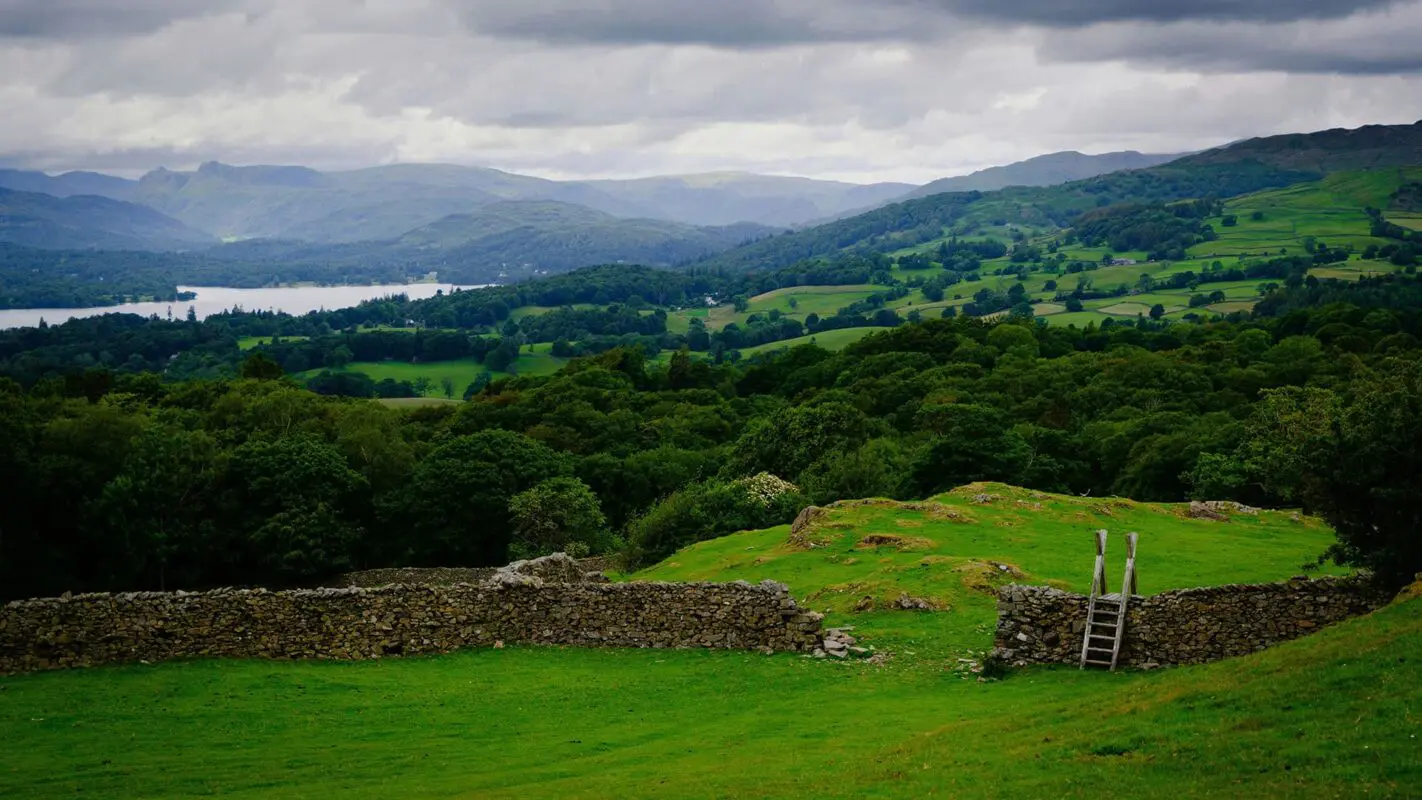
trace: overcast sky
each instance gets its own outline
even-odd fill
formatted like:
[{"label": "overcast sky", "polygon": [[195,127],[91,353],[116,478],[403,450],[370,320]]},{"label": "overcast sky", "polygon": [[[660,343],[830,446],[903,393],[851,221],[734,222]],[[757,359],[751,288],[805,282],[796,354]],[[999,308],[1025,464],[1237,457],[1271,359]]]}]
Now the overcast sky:
[{"label": "overcast sky", "polygon": [[923,181],[1059,150],[1177,152],[1256,135],[1378,123],[1409,123],[1422,118],[1422,0],[580,0],[0,0],[0,165],[59,171],[78,168],[135,174],[160,165],[181,170],[211,159],[232,163],[301,163],[328,170],[395,162],[446,162],[483,165],[552,177],[607,177],[740,170],[867,181]]}]

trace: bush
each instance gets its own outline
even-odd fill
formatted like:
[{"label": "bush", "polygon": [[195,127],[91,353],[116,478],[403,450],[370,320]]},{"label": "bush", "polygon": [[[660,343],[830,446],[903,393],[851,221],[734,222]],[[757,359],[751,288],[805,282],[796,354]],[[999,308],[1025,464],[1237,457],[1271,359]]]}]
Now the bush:
[{"label": "bush", "polygon": [[606,522],[597,497],[583,481],[570,477],[556,477],[541,482],[531,489],[513,496],[509,504],[509,515],[514,528],[514,537],[509,554],[515,558],[533,558],[560,551],[578,557],[604,551],[609,546]]},{"label": "bush", "polygon": [[798,488],[772,475],[762,473],[752,477],[728,482],[713,480],[691,485],[674,493],[628,524],[627,531],[627,561],[630,567],[641,567],[657,562],[687,545],[745,530],[761,529],[791,522],[807,502]]},{"label": "bush", "polygon": [[842,499],[875,497],[897,498],[902,495],[912,462],[912,456],[904,452],[904,448],[894,439],[881,438],[870,441],[860,448],[841,457],[819,462],[806,472],[804,480],[805,492],[815,504],[822,505]]}]

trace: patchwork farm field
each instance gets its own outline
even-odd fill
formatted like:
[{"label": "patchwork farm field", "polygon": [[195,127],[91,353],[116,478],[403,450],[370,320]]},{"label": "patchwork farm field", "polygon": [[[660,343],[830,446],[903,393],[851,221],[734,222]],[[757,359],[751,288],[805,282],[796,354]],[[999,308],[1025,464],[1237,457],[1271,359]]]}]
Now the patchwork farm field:
[{"label": "patchwork farm field", "polygon": [[807,336],[742,349],[743,355],[748,357],[759,354],[806,344],[814,344],[829,350],[838,350],[873,333],[888,330],[888,328],[870,327],[861,327],[826,331]]},{"label": "patchwork farm field", "polygon": [[[739,534],[689,547],[632,580],[784,580],[808,606],[829,610],[827,624],[848,625],[879,657],[851,662],[737,652],[505,647],[431,657],[357,663],[197,661],[0,678],[0,734],[10,746],[0,769],[0,797],[223,797],[648,797],[1098,797],[1104,784],[1128,797],[1406,796],[1422,777],[1416,737],[1422,730],[1422,601],[1414,600],[1249,657],[1202,667],[1115,673],[1038,668],[984,684],[968,669],[991,644],[995,586],[1007,579],[1081,589],[1090,578],[1090,529],[1106,525],[1113,533],[1113,575],[1119,578],[1120,533],[1139,530],[1142,591],[1193,585],[1285,579],[1332,538],[1321,523],[1283,513],[1233,514],[1227,523],[1188,519],[1180,507],[1047,495],[996,485],[974,485],[919,505],[874,501],[839,504],[823,524],[823,546],[807,551],[788,544],[785,527]],[[869,596],[880,609],[901,593],[930,598],[940,611],[852,610]]]},{"label": "patchwork farm field", "polygon": [[[505,377],[514,374],[532,376],[551,375],[563,366],[568,359],[556,358],[550,354],[551,344],[535,345],[533,352],[522,351],[512,371],[502,372],[489,370],[485,365],[472,359],[413,363],[393,361],[369,362],[354,362],[332,372],[361,372],[377,382],[386,379],[413,382],[423,377],[431,381],[432,387],[425,393],[428,398],[440,397],[444,393],[440,383],[447,377],[454,383],[456,397],[462,394],[466,386],[481,374],[489,374],[492,378]],[[301,372],[297,377],[305,379],[319,374],[324,368]]]}]

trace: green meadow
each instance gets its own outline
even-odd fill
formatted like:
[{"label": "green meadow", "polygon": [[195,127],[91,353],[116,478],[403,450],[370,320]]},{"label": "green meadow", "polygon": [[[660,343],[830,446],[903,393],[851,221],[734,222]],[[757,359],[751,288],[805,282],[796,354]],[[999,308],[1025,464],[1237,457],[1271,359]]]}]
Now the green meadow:
[{"label": "green meadow", "polygon": [[[0,735],[8,744],[0,770],[0,797],[209,797],[601,798],[732,797],[742,798],[1099,797],[1405,797],[1422,781],[1417,709],[1422,702],[1422,599],[1406,602],[1254,655],[1200,667],[1112,673],[1034,667],[983,683],[968,668],[991,646],[995,587],[1009,580],[1082,589],[1091,577],[1091,529],[1110,529],[1112,576],[1119,580],[1120,534],[1139,530],[1141,590],[1286,578],[1331,540],[1322,523],[1284,512],[1233,514],[1227,523],[1189,519],[1178,506],[1049,495],[990,484],[967,487],[922,504],[864,501],[837,504],[813,532],[820,546],[806,550],[789,544],[785,527],[744,533],[688,547],[633,580],[782,580],[805,605],[828,611],[827,624],[849,626],[877,658],[850,662],[728,651],[531,648],[478,649],[445,656],[350,663],[197,660],[0,678]],[[938,611],[857,610],[868,597],[879,610],[901,592],[931,599]]]},{"label": "green meadow", "polygon": [[[481,374],[489,374],[493,379],[512,375],[541,376],[556,373],[568,359],[553,357],[550,352],[551,344],[533,345],[531,351],[526,347],[520,354],[512,370],[503,372],[489,370],[485,365],[471,358],[443,361],[413,363],[394,361],[368,362],[353,362],[334,372],[362,372],[377,382],[387,379],[413,382],[421,378],[429,378],[433,387],[426,392],[427,397],[435,398],[443,396],[442,380],[447,377],[453,382],[456,397],[461,396],[465,388]],[[297,377],[308,378],[323,372],[324,368],[301,372]]]}]

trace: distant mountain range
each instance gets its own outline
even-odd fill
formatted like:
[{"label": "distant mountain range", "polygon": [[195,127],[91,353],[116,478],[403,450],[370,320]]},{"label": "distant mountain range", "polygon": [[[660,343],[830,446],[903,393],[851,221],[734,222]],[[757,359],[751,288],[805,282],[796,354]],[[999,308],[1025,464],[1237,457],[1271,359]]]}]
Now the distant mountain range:
[{"label": "distant mountain range", "polygon": [[889,182],[869,185],[743,173],[721,173],[622,180],[555,181],[484,168],[426,164],[395,165],[328,173],[299,166],[231,166],[211,161],[192,171],[153,170],[136,181],[84,171],[57,175],[0,169],[0,241],[53,250],[202,251],[221,261],[247,257],[270,267],[290,258],[313,264],[438,270],[442,275],[490,278],[566,270],[597,263],[681,264],[692,261],[738,269],[770,269],[803,259],[849,252],[883,252],[939,238],[948,230],[967,232],[1005,224],[1062,225],[1084,210],[1116,202],[1166,200],[1210,194],[1224,196],[1316,178],[1329,171],[1422,163],[1422,125],[1378,126],[1251,139],[1179,158],[1130,152],[1088,155],[1072,152],[1050,154],[917,187]]},{"label": "distant mountain range", "polygon": [[0,187],[18,191],[41,193],[59,197],[66,197],[74,195],[96,195],[119,200],[130,200],[137,183],[123,178],[94,172],[75,171],[52,176],[42,172],[10,169],[0,169]]},{"label": "distant mountain range", "polygon": [[[900,183],[855,184],[843,182],[731,172],[621,180],[555,181],[484,168],[433,164],[401,164],[338,172],[322,172],[299,166],[231,166],[211,161],[192,171],[153,170],[136,181],[87,171],[55,174],[0,169],[0,187],[64,198],[90,195],[139,204],[169,217],[170,235],[154,235],[152,217],[129,234],[114,223],[90,232],[85,217],[65,222],[52,204],[41,215],[54,224],[50,229],[11,234],[0,228],[0,239],[53,248],[117,247],[151,249],[188,249],[210,237],[223,240],[275,239],[325,244],[396,241],[416,230],[456,215],[498,223],[483,233],[461,226],[474,239],[499,234],[514,214],[535,213],[536,206],[506,206],[487,216],[478,209],[505,203],[542,202],[581,206],[599,214],[582,216],[586,236],[611,242],[626,234],[628,226],[614,236],[595,229],[617,219],[653,220],[698,227],[750,224],[782,229],[862,212],[896,200],[969,185],[990,189],[1005,183],[1036,185],[1153,162],[1161,157],[1126,154],[1090,155],[1056,154],[919,187]],[[692,252],[725,241],[726,233],[696,234],[667,252]],[[663,228],[656,235],[667,236],[680,229]],[[573,230],[564,224],[556,226],[562,236]],[[537,218],[529,224],[547,230]],[[623,261],[642,251],[634,248]],[[201,234],[180,233],[184,227]]]},{"label": "distant mountain range", "polygon": [[0,240],[31,247],[59,249],[180,250],[209,246],[217,242],[212,236],[189,227],[149,207],[99,196],[82,194],[64,197],[0,188]]},{"label": "distant mountain range", "polygon": [[992,191],[1013,186],[1039,187],[1066,183],[1122,170],[1147,168],[1182,158],[1182,154],[1144,154],[1134,151],[1115,152],[1096,155],[1086,155],[1072,150],[1039,156],[1009,165],[992,167],[966,175],[940,179],[913,190],[899,199],[909,199],[947,192],[968,191]]},{"label": "distant mountain range", "polygon": [[507,201],[549,201],[579,205],[617,217],[656,219],[699,226],[749,223],[785,227],[894,199],[913,187],[905,183],[861,185],[831,181],[737,173],[660,177],[630,180],[554,181],[484,168],[429,164],[392,165],[344,172],[321,172],[298,166],[231,166],[210,161],[190,173],[156,169],[136,181],[92,173],[72,172],[57,176],[12,170],[0,171],[0,186],[64,197],[79,194],[92,194],[144,204],[183,223],[223,239],[277,238],[329,243],[392,239],[449,215],[469,213],[480,206]]},{"label": "distant mountain range", "polygon": [[293,240],[257,239],[228,243],[203,252],[203,256],[240,264],[298,267],[309,273],[315,266],[365,275],[371,268],[394,270],[407,279],[435,271],[444,279],[459,283],[507,282],[541,274],[564,272],[588,265],[626,263],[666,267],[692,262],[779,231],[750,223],[730,226],[694,226],[660,220],[620,218],[579,205],[552,201],[507,201],[485,205],[467,214],[450,215],[391,240],[322,244]]}]

